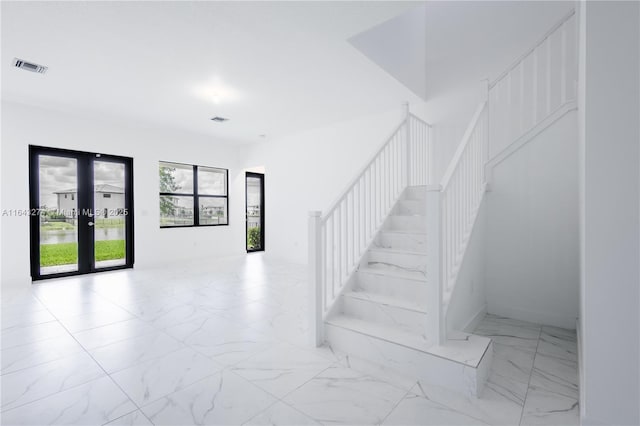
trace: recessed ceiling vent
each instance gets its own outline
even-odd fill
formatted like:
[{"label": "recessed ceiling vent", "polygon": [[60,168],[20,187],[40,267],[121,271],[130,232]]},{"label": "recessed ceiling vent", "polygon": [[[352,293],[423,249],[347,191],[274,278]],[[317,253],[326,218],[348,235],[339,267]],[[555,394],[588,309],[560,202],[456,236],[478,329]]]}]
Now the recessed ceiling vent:
[{"label": "recessed ceiling vent", "polygon": [[15,58],[14,59],[13,63],[15,67],[23,69],[29,71],[38,73],[43,74],[47,71],[48,67],[25,61],[21,59]]},{"label": "recessed ceiling vent", "polygon": [[224,122],[230,120],[227,118],[222,117],[218,116],[214,116],[216,117],[211,118],[211,121],[218,122]]}]

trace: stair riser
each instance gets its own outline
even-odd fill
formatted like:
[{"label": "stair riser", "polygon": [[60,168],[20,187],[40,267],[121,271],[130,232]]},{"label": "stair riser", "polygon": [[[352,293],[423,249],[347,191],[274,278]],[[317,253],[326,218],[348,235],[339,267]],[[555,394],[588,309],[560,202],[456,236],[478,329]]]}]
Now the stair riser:
[{"label": "stair riser", "polygon": [[382,232],[378,237],[376,242],[376,246],[384,248],[412,251],[423,253],[426,253],[426,234],[398,234],[386,233]]},{"label": "stair riser", "polygon": [[423,200],[400,200],[396,206],[396,214],[411,215],[426,215],[426,202]]},{"label": "stair riser", "polygon": [[395,327],[404,331],[420,335],[424,335],[425,326],[427,319],[425,314],[402,308],[359,299],[346,296],[342,296],[342,310],[346,315],[366,321]]},{"label": "stair riser", "polygon": [[428,290],[425,281],[421,282],[413,280],[375,274],[358,272],[356,276],[356,282],[355,287],[373,293],[380,294],[399,299],[417,301],[427,301]]},{"label": "stair riser", "polygon": [[451,389],[469,396],[478,397],[485,383],[492,356],[492,346],[488,349],[479,366],[475,368],[468,366],[440,357],[343,328],[325,324],[325,338],[334,350],[342,351],[359,358],[375,363],[413,378]]},{"label": "stair riser", "polygon": [[404,193],[403,199],[408,200],[425,200],[426,198],[427,190],[425,186],[413,186],[407,188]]},{"label": "stair riser", "polygon": [[426,232],[426,220],[424,216],[404,216],[394,215],[389,218],[387,225],[387,230],[408,231],[420,232],[422,233]]},{"label": "stair riser", "polygon": [[426,255],[399,253],[393,253],[370,251],[365,255],[364,262],[364,266],[379,270],[398,271],[409,273],[417,279],[426,279]]}]

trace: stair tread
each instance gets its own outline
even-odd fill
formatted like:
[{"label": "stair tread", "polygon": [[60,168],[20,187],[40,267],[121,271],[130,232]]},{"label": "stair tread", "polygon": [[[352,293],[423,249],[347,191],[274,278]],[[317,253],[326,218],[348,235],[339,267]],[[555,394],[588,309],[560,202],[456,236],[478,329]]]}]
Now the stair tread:
[{"label": "stair tread", "polygon": [[424,336],[408,332],[398,328],[389,325],[371,322],[363,320],[346,315],[336,315],[326,320],[326,322],[332,325],[361,333],[366,335],[384,340],[424,352],[428,352],[428,348],[434,344],[427,340]]},{"label": "stair tread", "polygon": [[422,282],[426,282],[426,277],[418,277],[414,274],[409,273],[396,270],[378,268],[364,267],[359,267],[358,272],[380,275],[387,276],[395,278],[401,278],[416,281]]},{"label": "stair tread", "polygon": [[422,336],[404,331],[392,326],[369,322],[345,315],[337,315],[324,320],[328,324],[356,332],[403,346],[475,368],[477,367],[491,344],[491,339],[484,336],[475,335],[457,331],[449,332],[447,341],[442,345],[434,344]]},{"label": "stair tread", "polygon": [[374,246],[369,249],[369,251],[376,252],[390,253],[401,254],[408,254],[415,255],[426,256],[426,253],[413,250],[400,249],[390,248],[384,247]]},{"label": "stair tread", "polygon": [[421,306],[413,300],[409,300],[391,297],[383,294],[375,293],[362,290],[357,291],[345,292],[342,296],[356,298],[362,300],[409,310],[421,313],[426,313],[426,309],[422,306]]}]

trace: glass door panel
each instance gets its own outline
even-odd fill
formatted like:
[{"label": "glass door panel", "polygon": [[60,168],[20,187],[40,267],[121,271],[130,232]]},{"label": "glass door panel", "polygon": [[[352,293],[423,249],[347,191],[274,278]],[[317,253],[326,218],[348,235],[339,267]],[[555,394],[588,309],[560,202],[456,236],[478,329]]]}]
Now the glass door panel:
[{"label": "glass door panel", "polygon": [[31,275],[34,280],[95,272],[133,266],[133,219],[132,174],[133,162],[131,158],[35,146],[29,146],[30,206],[33,213],[30,218],[31,264]]},{"label": "glass door panel", "polygon": [[38,192],[39,197],[36,216],[38,221],[39,245],[38,267],[40,275],[46,275],[78,271],[78,167],[76,159],[62,156],[38,155],[37,158],[39,183]]},{"label": "glass door panel", "polygon": [[94,263],[95,269],[126,265],[126,217],[128,213],[125,202],[125,164],[116,162],[93,160],[93,206],[93,219],[88,224],[93,228],[94,238]]},{"label": "glass door panel", "polygon": [[247,172],[246,177],[246,248],[248,252],[259,251],[264,251],[264,175],[256,173],[251,173]]}]

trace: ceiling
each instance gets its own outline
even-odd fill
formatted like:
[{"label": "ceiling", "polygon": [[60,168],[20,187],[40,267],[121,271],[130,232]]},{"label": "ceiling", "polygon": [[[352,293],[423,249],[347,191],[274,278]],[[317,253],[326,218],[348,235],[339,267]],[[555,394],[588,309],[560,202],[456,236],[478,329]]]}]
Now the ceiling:
[{"label": "ceiling", "polygon": [[[218,2],[196,1],[150,2],[2,2],[1,61],[3,99],[75,113],[126,118],[159,127],[171,127],[207,135],[232,143],[257,143],[334,122],[400,108],[403,101],[421,105],[427,117],[436,123],[455,113],[461,104],[468,113],[476,107],[472,99],[482,78],[494,78],[571,8],[574,2],[505,1],[440,1],[418,2],[375,1],[337,2]],[[44,76],[12,67],[13,57],[49,66]],[[209,120],[217,115],[231,120],[220,124]]]},{"label": "ceiling", "polygon": [[492,81],[527,50],[540,40],[545,33],[575,6],[575,1],[429,1],[351,37],[350,42],[374,62],[429,103],[434,111],[433,119],[447,115],[452,103],[459,105],[470,104],[471,110],[475,109],[476,104],[463,101],[464,93],[477,94],[482,79],[488,79]]},{"label": "ceiling", "polygon": [[[122,117],[161,127],[171,127],[213,136],[228,142],[249,143],[269,139],[333,122],[397,108],[406,100],[417,102],[419,98],[352,47],[347,41],[352,36],[408,10],[416,3],[396,2],[3,2],[1,42],[2,99],[82,114]],[[48,66],[47,74],[41,75],[14,68],[12,62],[14,57]],[[214,115],[231,119],[223,124],[209,121]]]}]

